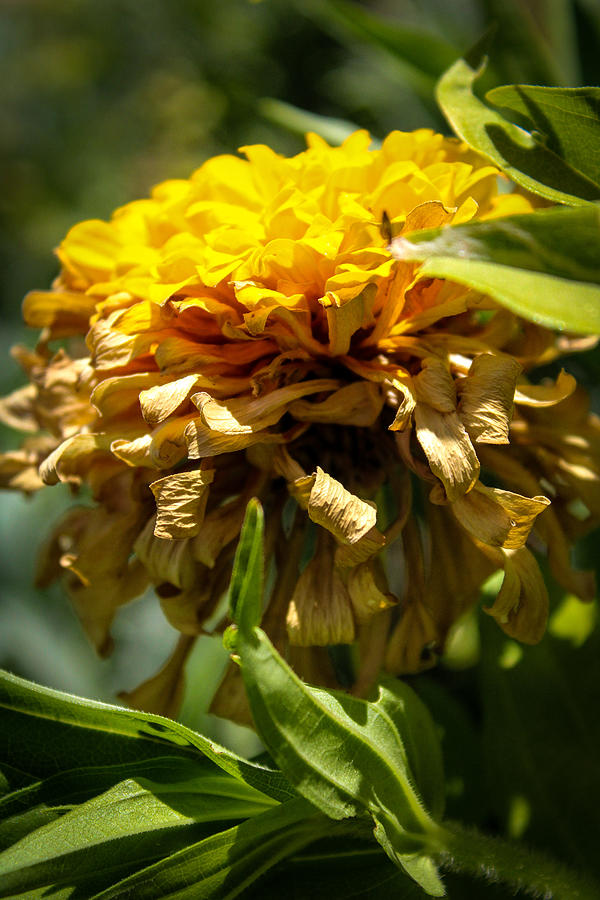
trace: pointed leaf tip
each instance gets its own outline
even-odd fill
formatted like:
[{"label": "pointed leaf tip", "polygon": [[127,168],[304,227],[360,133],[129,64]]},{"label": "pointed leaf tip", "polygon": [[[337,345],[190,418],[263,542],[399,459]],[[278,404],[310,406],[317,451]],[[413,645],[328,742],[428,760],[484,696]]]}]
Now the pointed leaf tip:
[{"label": "pointed leaf tip", "polygon": [[262,616],[264,567],[264,513],[258,498],[252,498],[248,504],[234,561],[230,589],[230,607],[231,617],[240,630],[247,634],[252,629],[258,625]]}]

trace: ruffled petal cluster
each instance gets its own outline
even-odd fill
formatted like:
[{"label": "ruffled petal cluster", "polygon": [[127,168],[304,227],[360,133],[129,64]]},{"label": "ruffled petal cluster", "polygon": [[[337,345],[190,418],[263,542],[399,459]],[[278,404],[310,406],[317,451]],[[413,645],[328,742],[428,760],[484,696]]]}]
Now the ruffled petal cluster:
[{"label": "ruffled petal cluster", "polygon": [[[549,599],[532,549],[547,553],[551,570],[564,587],[586,600],[594,593],[591,575],[572,569],[568,550],[573,538],[600,518],[599,426],[570,375],[561,372],[555,383],[536,384],[530,370],[585,345],[518,318],[465,286],[422,276],[419,264],[394,257],[394,239],[411,231],[534,211],[532,199],[499,187],[499,171],[458,141],[424,130],[393,133],[375,150],[367,133],[359,130],[337,148],[310,134],[306,151],[287,159],[260,145],[209,160],[188,180],[166,181],[144,199],[117,209],[110,221],[86,221],[72,228],[57,251],[62,268],[51,291],[35,291],[25,298],[25,321],[42,332],[36,351],[15,351],[31,383],[1,402],[2,419],[30,433],[21,449],[0,459],[1,483],[27,491],[61,481],[90,487],[97,505],[75,507],[56,525],[40,564],[40,584],[62,575],[88,633],[101,654],[111,650],[110,627],[117,608],[154,584],[167,618],[184,636],[162,674],[128,699],[171,712],[180,672],[192,642],[218,615],[247,501],[257,495],[265,505],[273,585],[264,625],[304,677],[324,682],[334,678],[324,646],[358,642],[360,659],[356,690],[366,690],[382,666],[395,673],[416,672],[441,653],[450,627],[475,600],[482,581],[497,567],[505,570],[503,585],[489,612],[509,635],[526,642],[538,641],[544,630]],[[229,715],[240,706],[234,674],[229,673],[214,708]]]}]

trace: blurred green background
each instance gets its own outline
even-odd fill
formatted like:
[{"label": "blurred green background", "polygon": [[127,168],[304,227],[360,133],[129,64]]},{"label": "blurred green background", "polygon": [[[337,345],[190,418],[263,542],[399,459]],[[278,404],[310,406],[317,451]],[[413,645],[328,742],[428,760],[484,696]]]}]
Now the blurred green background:
[{"label": "blurred green background", "polygon": [[[321,124],[328,134],[343,133],[347,120],[382,136],[394,127],[406,130],[426,126],[447,130],[432,98],[436,77],[495,21],[498,26],[489,81],[563,84],[599,82],[600,8],[595,0],[452,0],[386,0],[352,5],[334,0],[153,0],[1,0],[0,9],[1,154],[2,172],[0,253],[2,314],[0,327],[1,393],[6,393],[23,380],[8,351],[16,341],[33,346],[36,337],[20,324],[20,301],[28,289],[46,287],[58,271],[52,250],[72,224],[87,217],[107,217],[114,208],[147,193],[153,184],[165,178],[186,176],[212,154],[235,151],[242,144],[264,141],[285,154],[303,148],[302,131],[309,122],[290,107],[328,118]],[[28,500],[8,493],[0,498],[0,571],[2,575],[0,665],[41,683],[109,701],[117,689],[132,687],[157,668],[176,638],[151,596],[123,610],[115,629],[117,651],[110,660],[96,660],[59,588],[39,592],[32,588],[37,548],[59,511],[69,502],[68,492],[60,485]],[[213,643],[194,656],[197,677],[210,688],[218,679],[225,657]],[[227,738],[226,727],[204,717],[207,695],[183,710],[190,723]],[[577,373],[593,383],[600,367],[592,356]],[[0,438],[5,449],[18,445],[18,435],[3,428]]]}]

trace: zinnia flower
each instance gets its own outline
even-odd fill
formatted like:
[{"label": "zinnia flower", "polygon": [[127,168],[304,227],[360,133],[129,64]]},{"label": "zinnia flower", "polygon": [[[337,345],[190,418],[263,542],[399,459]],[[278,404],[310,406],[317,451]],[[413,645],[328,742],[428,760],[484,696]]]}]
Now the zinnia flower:
[{"label": "zinnia flower", "polygon": [[[413,673],[432,663],[456,620],[472,605],[487,574],[503,567],[504,581],[490,613],[506,633],[523,642],[537,642],[545,629],[549,599],[537,562],[527,544],[531,531],[559,584],[586,600],[593,595],[592,577],[571,568],[569,543],[599,518],[599,427],[573,377],[562,371],[555,383],[531,384],[529,371],[585,344],[523,320],[472,289],[421,275],[419,265],[394,257],[392,240],[411,231],[533,211],[535,201],[522,193],[498,192],[498,171],[458,141],[421,129],[413,133],[394,132],[374,151],[368,133],[359,130],[337,148],[310,134],[307,150],[287,160],[263,145],[241,148],[247,159],[224,155],[207,161],[189,180],[166,181],[144,199],[116,210],[110,222],[86,221],[74,227],[57,250],[62,269],[52,289],[25,297],[25,320],[43,331],[35,352],[15,351],[31,383],[2,402],[3,419],[31,433],[21,450],[4,456],[0,469],[5,484],[28,491],[61,481],[90,487],[96,505],[73,507],[55,528],[40,565],[40,584],[62,575],[85,628],[100,654],[111,650],[110,628],[116,610],[154,584],[167,619],[183,636],[161,674],[129,695],[130,702],[172,713],[184,657],[209,618],[217,623],[247,500],[258,495],[266,510],[270,597],[263,623],[275,642],[307,680],[330,682],[334,678],[326,646],[358,642],[357,690],[366,690],[382,666],[394,674]],[[235,716],[239,694],[230,671],[213,708]],[[51,346],[67,338],[69,351]]]}]

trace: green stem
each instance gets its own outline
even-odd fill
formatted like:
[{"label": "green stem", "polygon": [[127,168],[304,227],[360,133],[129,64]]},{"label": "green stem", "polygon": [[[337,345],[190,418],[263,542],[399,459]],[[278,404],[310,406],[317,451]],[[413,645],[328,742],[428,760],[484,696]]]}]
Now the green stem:
[{"label": "green stem", "polygon": [[522,845],[494,837],[489,837],[456,823],[443,823],[445,851],[438,856],[438,861],[444,868],[485,878],[490,881],[502,881],[531,896],[548,900],[599,900],[600,888],[586,873],[568,868],[562,864]]}]

